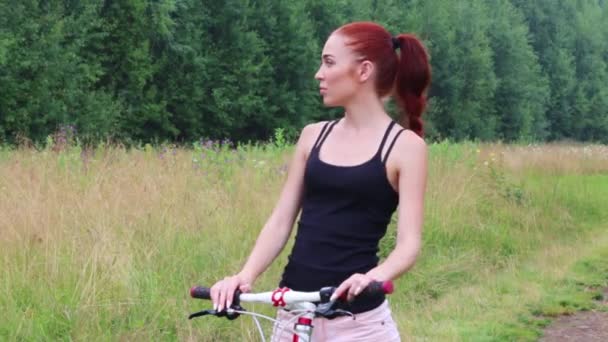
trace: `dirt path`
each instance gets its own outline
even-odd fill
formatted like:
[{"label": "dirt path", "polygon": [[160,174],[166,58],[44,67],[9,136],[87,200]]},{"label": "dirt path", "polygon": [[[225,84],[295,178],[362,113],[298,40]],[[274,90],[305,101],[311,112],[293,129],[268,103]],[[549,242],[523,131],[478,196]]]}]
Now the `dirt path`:
[{"label": "dirt path", "polygon": [[[608,341],[608,312],[592,311],[586,312],[579,312],[575,314],[567,316],[563,316],[555,320],[544,332],[544,336],[539,340],[543,342],[570,341],[591,342],[599,341],[603,342]],[[608,306],[608,289],[604,289],[602,304]]]}]

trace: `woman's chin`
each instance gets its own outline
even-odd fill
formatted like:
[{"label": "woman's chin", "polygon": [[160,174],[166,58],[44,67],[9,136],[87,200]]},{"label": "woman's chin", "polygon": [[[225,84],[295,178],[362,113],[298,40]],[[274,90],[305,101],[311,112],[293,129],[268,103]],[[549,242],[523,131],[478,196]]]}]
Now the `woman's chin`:
[{"label": "woman's chin", "polygon": [[338,103],[335,102],[337,101],[332,101],[332,100],[326,97],[323,97],[323,102],[324,106],[329,107],[338,107],[341,105]]}]

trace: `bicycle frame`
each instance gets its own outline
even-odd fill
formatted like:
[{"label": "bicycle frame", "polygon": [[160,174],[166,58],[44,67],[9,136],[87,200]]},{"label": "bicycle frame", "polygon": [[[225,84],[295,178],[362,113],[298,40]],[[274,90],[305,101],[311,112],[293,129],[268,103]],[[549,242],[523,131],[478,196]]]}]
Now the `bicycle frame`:
[{"label": "bicycle frame", "polygon": [[[312,337],[312,333],[314,328],[312,324],[314,317],[314,311],[316,307],[315,303],[308,302],[301,302],[299,303],[295,303],[288,306],[289,311],[293,311],[306,310],[305,313],[298,317],[297,321],[293,327],[292,342],[311,342]],[[277,337],[280,338],[285,326],[278,331]],[[277,325],[277,331],[279,328]]]}]

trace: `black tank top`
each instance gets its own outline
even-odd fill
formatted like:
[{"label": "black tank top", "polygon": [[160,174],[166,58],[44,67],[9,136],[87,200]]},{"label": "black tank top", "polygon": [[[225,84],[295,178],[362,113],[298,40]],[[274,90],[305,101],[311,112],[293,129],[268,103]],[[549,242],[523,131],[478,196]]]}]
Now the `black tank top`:
[{"label": "black tank top", "polygon": [[[403,129],[396,134],[383,158],[381,155],[388,136],[395,123],[391,122],[382,138],[377,152],[371,159],[361,164],[352,166],[339,166],[326,163],[319,158],[319,151],[338,120],[325,124],[309,155],[304,173],[304,189],[301,214],[294,246],[284,271],[280,285],[301,291],[315,291],[326,286],[337,286],[355,273],[365,273],[377,266],[378,260],[377,254],[379,241],[384,235],[391,217],[398,204],[398,194],[392,187],[388,180],[385,165],[387,158]],[[346,309],[354,313],[368,311],[380,305],[385,298],[378,298],[374,300],[354,300]]]}]

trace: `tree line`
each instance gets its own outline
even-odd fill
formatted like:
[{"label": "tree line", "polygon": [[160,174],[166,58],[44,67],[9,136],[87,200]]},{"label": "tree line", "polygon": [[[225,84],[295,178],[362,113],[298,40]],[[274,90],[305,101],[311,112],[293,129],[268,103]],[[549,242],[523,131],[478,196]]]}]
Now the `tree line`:
[{"label": "tree line", "polygon": [[313,76],[319,65],[321,48],[329,34],[336,28],[349,21],[372,20],[384,25],[392,33],[416,32],[429,49],[433,71],[428,110],[424,116],[428,139],[528,141],[575,140],[608,143],[608,6],[605,0],[382,0],[222,0],[2,0],[0,8],[0,143],[14,144],[23,139],[42,141],[62,127],[76,127],[78,138],[90,142],[110,139],[125,142],[190,142],[203,137],[241,141],[266,139],[280,126],[293,138],[305,123],[339,115],[339,111],[323,108]]}]

